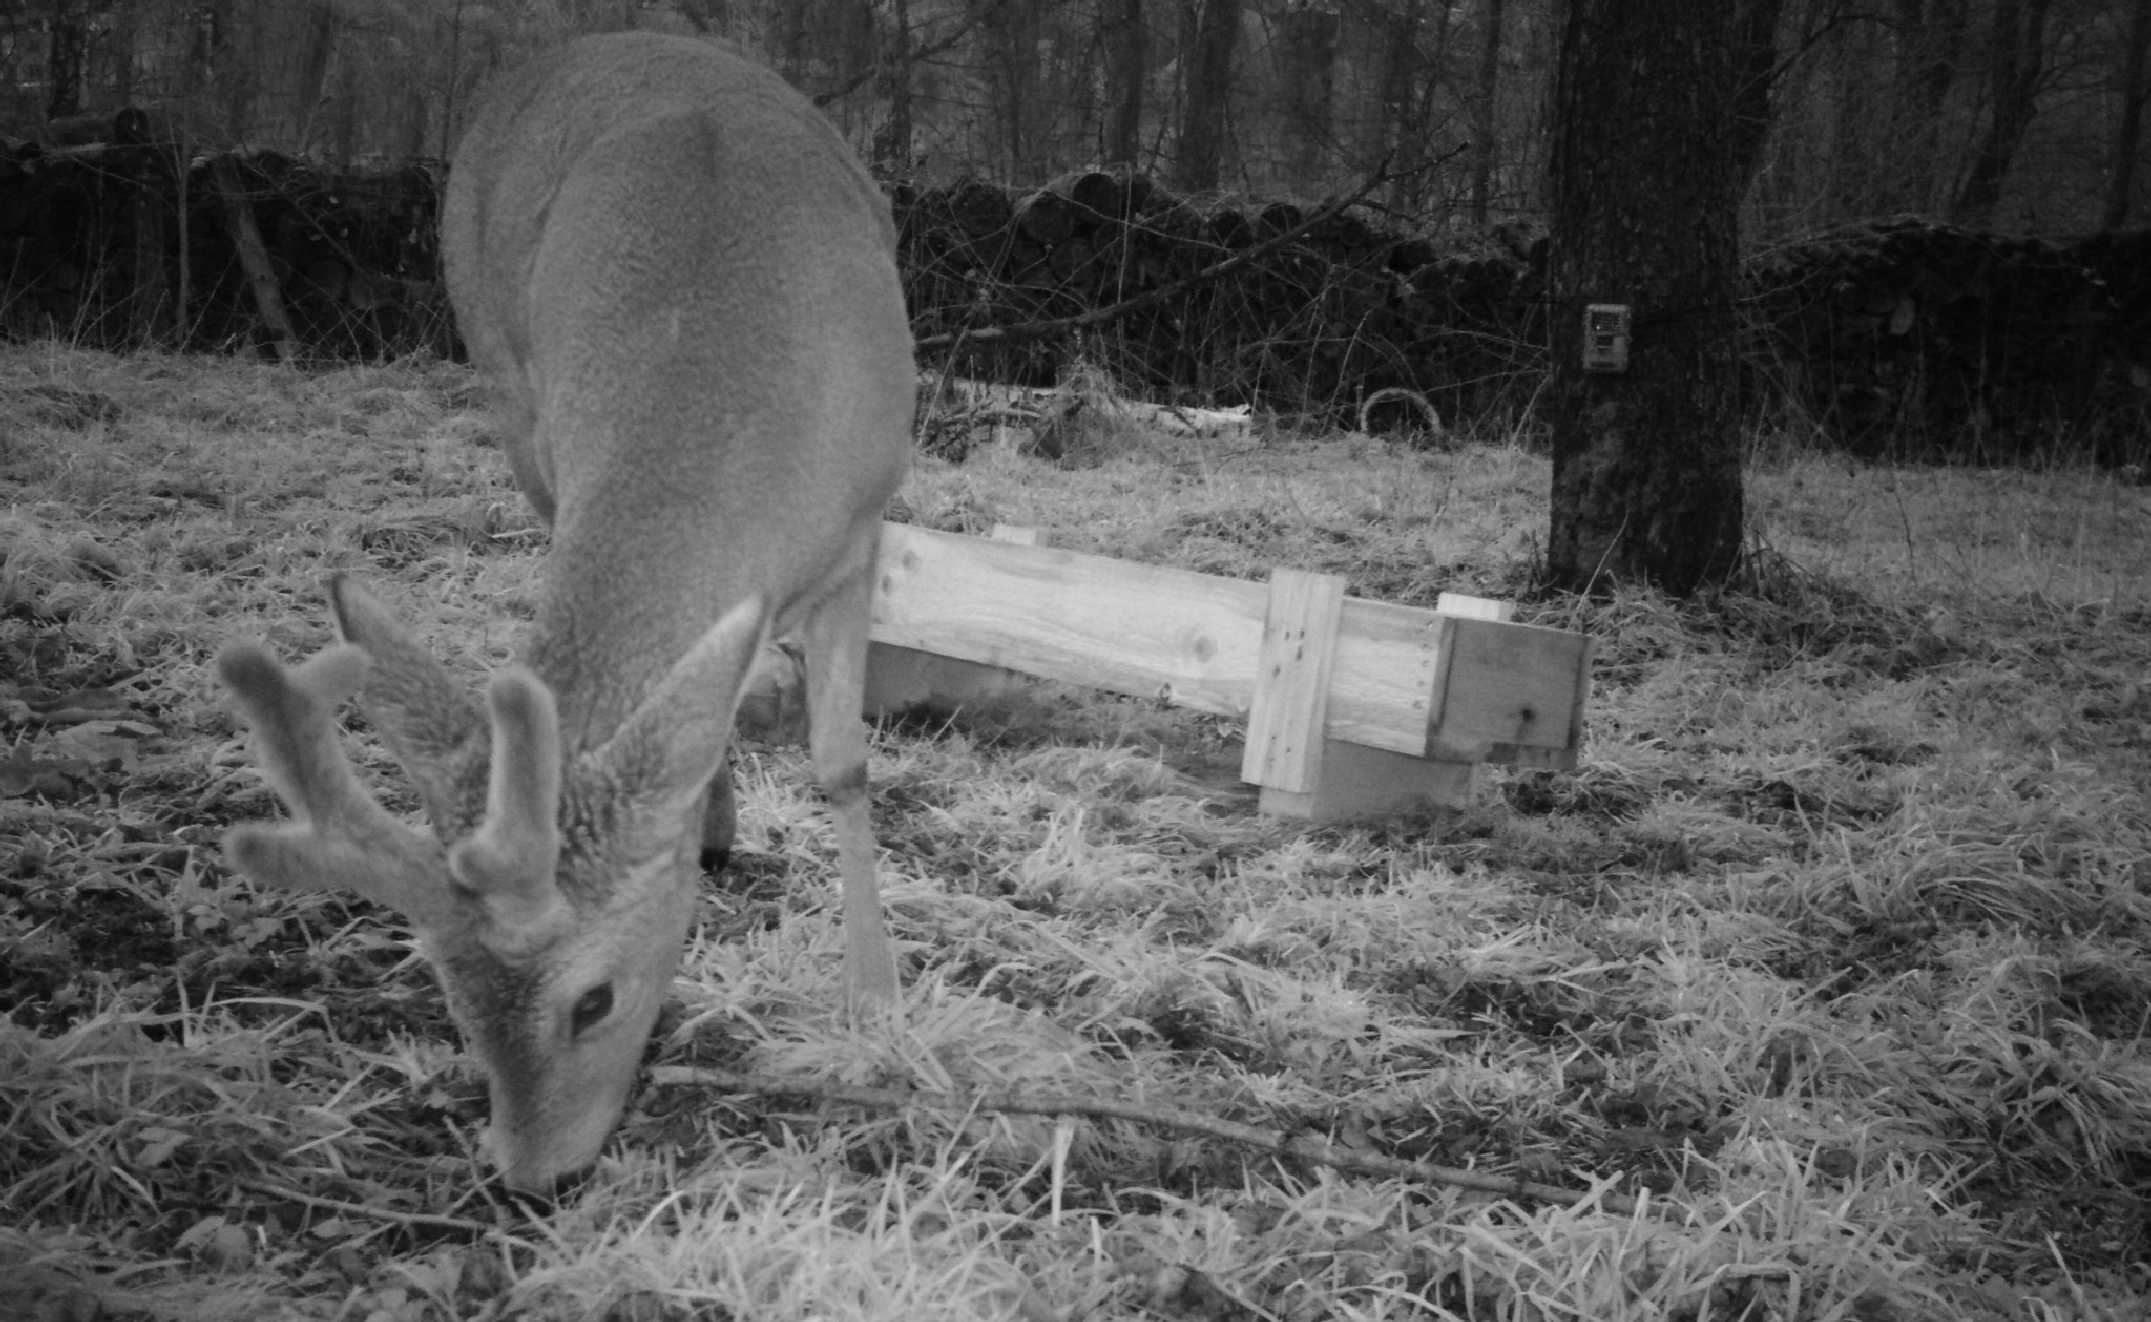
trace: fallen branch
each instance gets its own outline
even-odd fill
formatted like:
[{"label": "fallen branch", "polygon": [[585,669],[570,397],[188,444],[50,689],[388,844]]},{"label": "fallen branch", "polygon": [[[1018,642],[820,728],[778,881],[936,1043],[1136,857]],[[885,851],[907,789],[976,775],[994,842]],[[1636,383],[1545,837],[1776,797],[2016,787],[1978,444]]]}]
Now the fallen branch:
[{"label": "fallen branch", "polygon": [[728,1071],[701,1067],[659,1067],[652,1075],[661,1084],[689,1084],[750,1095],[796,1097],[896,1112],[929,1109],[947,1114],[997,1113],[1118,1119],[1211,1136],[1234,1144],[1356,1174],[1401,1178],[1471,1190],[1519,1200],[1573,1206],[1593,1198],[1610,1213],[1632,1216],[1639,1210],[1636,1200],[1601,1189],[1583,1191],[1344,1148],[1320,1138],[1238,1123],[1184,1110],[1087,1097],[1022,1094],[1014,1089],[958,1094],[857,1086],[799,1080],[764,1080]]}]

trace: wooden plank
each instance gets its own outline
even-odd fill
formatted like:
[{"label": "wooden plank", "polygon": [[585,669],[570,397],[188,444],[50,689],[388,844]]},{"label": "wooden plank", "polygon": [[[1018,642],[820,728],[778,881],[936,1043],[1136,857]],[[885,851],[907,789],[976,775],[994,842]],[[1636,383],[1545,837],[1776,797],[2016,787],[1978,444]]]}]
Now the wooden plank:
[{"label": "wooden plank", "polygon": [[1438,613],[1468,618],[1503,621],[1513,620],[1516,606],[1511,602],[1457,593],[1444,592],[1438,594],[1435,609]]},{"label": "wooden plank", "polygon": [[1323,754],[1321,780],[1305,813],[1292,814],[1320,822],[1360,819],[1434,807],[1455,809],[1470,805],[1480,792],[1484,768],[1480,764],[1424,759],[1340,741],[1330,741]]},{"label": "wooden plank", "polygon": [[1266,592],[1263,585],[1037,546],[1004,544],[901,525],[885,525],[874,609],[875,640],[1243,719],[1249,707]]},{"label": "wooden plank", "polygon": [[1578,674],[1587,674],[1590,641],[1582,635],[1556,629],[1450,616],[1442,638],[1438,685],[1441,696],[1428,736],[1429,755],[1453,761],[1492,761],[1531,766],[1570,769],[1575,766],[1581,740]]},{"label": "wooden plank", "polygon": [[1310,797],[1320,777],[1328,692],[1346,580],[1338,576],[1280,569],[1273,572],[1243,753],[1241,780],[1261,786],[1265,812],[1301,814],[1300,800]]},{"label": "wooden plank", "polygon": [[870,643],[863,706],[865,715],[869,720],[932,700],[953,708],[1003,693],[1026,682],[1026,677],[1008,670],[876,641]]}]

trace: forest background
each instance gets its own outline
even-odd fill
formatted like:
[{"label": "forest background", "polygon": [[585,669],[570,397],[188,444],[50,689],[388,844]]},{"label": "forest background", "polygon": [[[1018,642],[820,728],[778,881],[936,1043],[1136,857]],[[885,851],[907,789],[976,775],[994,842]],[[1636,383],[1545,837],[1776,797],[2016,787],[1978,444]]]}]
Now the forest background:
[{"label": "forest background", "polygon": [[[1429,226],[1539,220],[1545,207],[1547,89],[1559,25],[1560,0],[1085,0],[568,0],[518,5],[416,0],[14,0],[0,9],[0,138],[57,141],[107,127],[116,108],[136,105],[175,124],[198,149],[267,149],[348,167],[443,159],[472,91],[490,72],[570,33],[630,25],[725,36],[759,53],[818,100],[884,177],[930,186],[973,175],[1020,187],[1077,168],[1123,164],[1181,190],[1312,198],[1343,191],[1388,163],[1381,204]],[[1771,31],[1770,129],[1747,200],[1746,233],[1755,244],[1859,218],[1911,212],[1975,228],[2057,236],[2122,227],[2145,211],[2142,122],[2151,11],[2132,0],[1733,0]]]}]

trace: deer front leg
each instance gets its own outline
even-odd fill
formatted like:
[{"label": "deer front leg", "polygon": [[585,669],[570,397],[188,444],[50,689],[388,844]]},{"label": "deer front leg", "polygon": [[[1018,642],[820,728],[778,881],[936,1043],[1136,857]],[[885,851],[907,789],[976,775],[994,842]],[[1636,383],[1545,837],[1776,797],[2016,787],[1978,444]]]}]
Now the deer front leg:
[{"label": "deer front leg", "polygon": [[863,568],[814,605],[799,631],[805,659],[810,750],[837,832],[845,944],[844,980],[848,1007],[855,1016],[871,1011],[893,1012],[902,1002],[894,950],[885,924],[876,875],[876,848],[869,817],[867,770],[868,740],[862,710],[869,632],[873,557],[868,554]]}]

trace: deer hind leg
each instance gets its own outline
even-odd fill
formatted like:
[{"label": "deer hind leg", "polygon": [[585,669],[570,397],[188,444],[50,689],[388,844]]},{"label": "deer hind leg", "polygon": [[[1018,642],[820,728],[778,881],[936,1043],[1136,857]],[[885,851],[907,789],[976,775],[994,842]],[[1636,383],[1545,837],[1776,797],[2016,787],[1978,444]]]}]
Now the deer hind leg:
[{"label": "deer hind leg", "polygon": [[707,791],[702,816],[702,835],[698,863],[706,871],[714,873],[722,870],[728,862],[737,833],[737,816],[734,769],[729,755],[724,764],[720,766]]},{"label": "deer hind leg", "polygon": [[815,605],[799,628],[805,659],[810,751],[832,815],[837,836],[846,945],[844,977],[848,1006],[854,1013],[897,1005],[900,991],[894,954],[884,921],[876,878],[876,848],[869,816],[867,774],[867,733],[862,714],[873,572],[872,560]]}]

